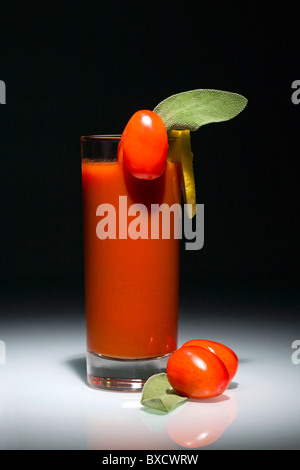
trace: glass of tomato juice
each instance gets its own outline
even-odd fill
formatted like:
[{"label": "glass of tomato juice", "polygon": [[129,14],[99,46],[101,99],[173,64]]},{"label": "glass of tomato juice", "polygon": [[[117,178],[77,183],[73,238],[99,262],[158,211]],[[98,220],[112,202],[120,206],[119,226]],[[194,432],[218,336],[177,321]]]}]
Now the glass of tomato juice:
[{"label": "glass of tomato juice", "polygon": [[[180,223],[175,215],[176,210],[181,203],[181,163],[168,157],[164,174],[153,180],[141,180],[132,175],[123,163],[122,153],[118,151],[121,135],[94,135],[81,137],[83,212],[85,294],[87,352],[87,383],[95,388],[125,391],[140,391],[148,377],[156,373],[165,372],[169,356],[177,347],[179,296],[179,276],[180,236],[176,235],[176,224]],[[163,224],[169,210],[169,225],[165,231]],[[169,140],[169,153],[176,136]]]}]

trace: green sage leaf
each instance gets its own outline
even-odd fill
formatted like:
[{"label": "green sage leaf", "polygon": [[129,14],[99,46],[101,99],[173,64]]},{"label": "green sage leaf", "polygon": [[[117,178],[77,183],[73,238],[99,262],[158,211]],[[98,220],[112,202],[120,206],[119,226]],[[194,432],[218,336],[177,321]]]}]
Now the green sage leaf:
[{"label": "green sage leaf", "polygon": [[185,402],[187,398],[180,395],[173,389],[168,380],[166,373],[160,373],[152,376],[147,380],[143,388],[143,391],[141,399],[141,404],[146,407],[156,410],[165,412],[169,412],[173,409],[180,404]]},{"label": "green sage leaf", "polygon": [[157,113],[161,117],[164,122],[167,132],[173,129],[195,131],[205,124],[221,122],[229,120],[238,115],[246,106],[248,101],[243,95],[225,91],[205,89],[197,89],[176,94],[169,97],[158,104],[153,111]]}]

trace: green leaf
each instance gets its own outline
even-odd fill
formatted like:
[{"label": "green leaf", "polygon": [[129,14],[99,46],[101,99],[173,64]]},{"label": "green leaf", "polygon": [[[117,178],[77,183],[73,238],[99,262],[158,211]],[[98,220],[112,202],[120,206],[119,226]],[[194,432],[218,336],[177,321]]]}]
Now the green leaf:
[{"label": "green leaf", "polygon": [[192,131],[196,131],[202,126],[206,124],[220,122],[230,120],[239,114],[246,106],[248,101],[244,96],[234,93],[219,90],[201,89],[197,89],[176,94],[169,97],[164,100],[155,107],[153,111],[159,115],[164,122],[167,132],[173,129],[184,129]]},{"label": "green leaf", "polygon": [[146,407],[165,412],[169,412],[173,409],[178,405],[186,401],[188,399],[180,395],[173,389],[168,380],[166,373],[160,373],[154,375],[147,380],[144,386],[141,400],[141,404]]}]

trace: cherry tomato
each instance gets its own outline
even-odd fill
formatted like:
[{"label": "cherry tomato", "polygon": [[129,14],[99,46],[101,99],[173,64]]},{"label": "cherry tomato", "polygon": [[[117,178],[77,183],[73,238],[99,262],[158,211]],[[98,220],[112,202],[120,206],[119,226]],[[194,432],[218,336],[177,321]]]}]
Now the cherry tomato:
[{"label": "cherry tomato", "polygon": [[199,346],[187,346],[179,348],[170,357],[167,364],[167,377],[172,387],[180,394],[189,398],[200,399],[204,399],[214,397],[223,393],[229,385],[229,374],[224,364],[215,354],[208,350]]},{"label": "cherry tomato", "polygon": [[222,361],[226,367],[228,371],[230,380],[231,381],[235,375],[237,371],[238,365],[238,358],[236,354],[228,347],[220,343],[214,341],[199,339],[195,339],[184,343],[182,347],[191,346],[199,346],[204,348],[216,354]]},{"label": "cherry tomato", "polygon": [[168,148],[168,139],[166,129],[163,121],[160,116],[152,111],[146,110],[142,110],[135,113],[128,122],[122,135],[122,147],[124,162],[131,173],[136,177],[142,179],[151,180],[161,176],[164,171],[166,164]]}]

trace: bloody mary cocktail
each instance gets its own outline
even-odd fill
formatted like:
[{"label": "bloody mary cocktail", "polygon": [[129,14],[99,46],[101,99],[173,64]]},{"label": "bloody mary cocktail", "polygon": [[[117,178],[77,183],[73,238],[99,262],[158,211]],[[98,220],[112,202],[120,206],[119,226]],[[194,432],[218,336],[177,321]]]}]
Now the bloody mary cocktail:
[{"label": "bloody mary cocktail", "polygon": [[[155,373],[164,372],[170,355],[177,347],[177,333],[179,294],[179,247],[181,236],[181,185],[183,192],[187,217],[192,221],[197,211],[193,158],[190,142],[190,131],[197,131],[202,125],[230,120],[241,112],[247,104],[247,99],[240,94],[210,89],[196,89],[172,95],[159,103],[152,111],[143,109],[135,112],[126,124],[121,136],[90,136],[81,138],[84,233],[85,291],[87,339],[87,368],[89,384],[96,387],[120,390],[141,390],[146,380]],[[204,243],[191,243],[187,249],[201,249]],[[165,215],[169,219],[165,226]],[[194,232],[187,230],[188,235]]]},{"label": "bloody mary cocktail", "polygon": [[[176,218],[170,210],[170,237],[163,238],[160,226],[159,234],[153,235],[153,212],[152,207],[180,205],[181,199],[181,167],[179,162],[168,161],[165,170],[161,176],[151,181],[139,180],[128,171],[121,155],[116,159],[116,152],[102,160],[98,153],[94,159],[83,150],[82,167],[83,211],[84,221],[84,255],[86,322],[88,357],[93,361],[109,361],[114,367],[117,359],[123,360],[122,365],[142,362],[147,371],[147,360],[163,357],[173,352],[177,346],[179,290],[179,249],[180,239],[176,237]],[[82,146],[95,145],[101,141],[102,147],[120,141],[119,137],[105,136],[82,137]],[[95,386],[103,386],[103,382],[94,377],[98,374],[92,372],[88,375],[90,383]],[[109,367],[106,373],[106,385],[117,372]],[[131,222],[135,226],[134,236],[130,229]],[[145,372],[144,380],[150,374]]]}]

